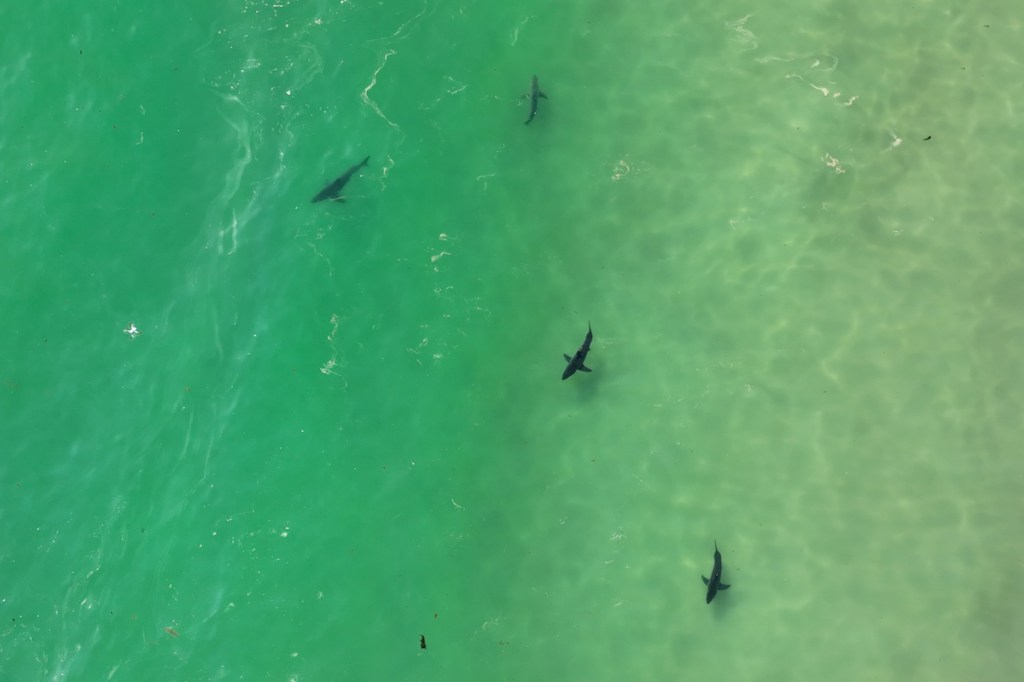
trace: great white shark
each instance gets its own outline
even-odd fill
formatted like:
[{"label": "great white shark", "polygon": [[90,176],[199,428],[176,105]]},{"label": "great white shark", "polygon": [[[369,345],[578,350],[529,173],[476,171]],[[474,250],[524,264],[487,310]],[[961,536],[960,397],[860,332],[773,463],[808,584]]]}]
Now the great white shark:
[{"label": "great white shark", "polygon": [[535,118],[537,113],[539,100],[541,98],[548,99],[547,95],[540,90],[537,76],[535,74],[532,79],[530,92],[526,94],[530,99],[530,111],[528,119],[523,123],[528,124]]},{"label": "great white shark", "polygon": [[717,547],[717,541],[715,541],[714,561],[710,579],[706,577],[702,576],[702,580],[707,587],[706,603],[710,604],[719,590],[726,590],[731,586],[721,582],[722,572],[723,567],[721,555]]},{"label": "great white shark", "polygon": [[566,379],[577,371],[589,372],[593,371],[583,364],[589,351],[593,338],[593,334],[588,320],[588,330],[584,342],[572,357],[566,354],[564,356],[568,364],[563,372],[562,380]]},{"label": "great white shark", "polygon": [[321,190],[311,201],[311,203],[328,200],[344,202],[345,201],[340,195],[343,188],[360,169],[368,165],[369,155],[363,161],[351,167],[335,180]]}]

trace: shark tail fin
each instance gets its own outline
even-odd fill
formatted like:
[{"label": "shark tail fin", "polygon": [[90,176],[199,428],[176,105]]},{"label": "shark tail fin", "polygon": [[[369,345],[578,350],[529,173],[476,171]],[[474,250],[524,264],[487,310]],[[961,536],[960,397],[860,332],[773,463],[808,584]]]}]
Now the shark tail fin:
[{"label": "shark tail fin", "polygon": [[704,584],[707,585],[709,584],[709,580],[707,577],[701,576]]}]

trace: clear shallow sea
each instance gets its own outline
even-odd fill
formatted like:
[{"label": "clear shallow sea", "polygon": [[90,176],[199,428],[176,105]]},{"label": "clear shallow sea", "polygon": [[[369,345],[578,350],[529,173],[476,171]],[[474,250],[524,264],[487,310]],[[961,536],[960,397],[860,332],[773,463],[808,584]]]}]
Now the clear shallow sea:
[{"label": "clear shallow sea", "polygon": [[[9,2],[0,12],[0,273],[0,679],[7,680],[790,680],[1022,680],[1024,413],[1024,206],[1017,181],[1024,172],[1024,11],[1009,3],[759,3],[539,3],[346,1],[94,7]],[[346,203],[309,203],[322,186],[368,154],[371,163],[345,187]],[[731,588],[706,606],[703,585],[717,540]],[[591,322],[590,374],[558,378]],[[524,93],[535,73],[547,96],[529,127]]]}]

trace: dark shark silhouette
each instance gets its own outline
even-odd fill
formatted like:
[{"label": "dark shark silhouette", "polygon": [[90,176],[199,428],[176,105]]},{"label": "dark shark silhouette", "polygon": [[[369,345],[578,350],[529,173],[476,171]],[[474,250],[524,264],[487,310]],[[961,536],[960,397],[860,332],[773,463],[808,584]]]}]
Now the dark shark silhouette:
[{"label": "dark shark silhouette", "polygon": [[339,201],[343,202],[345,201],[340,195],[343,188],[355,174],[359,170],[368,165],[369,155],[363,161],[351,167],[335,180],[323,189],[312,199],[311,203],[314,203],[325,200]]},{"label": "dark shark silhouette", "polygon": [[562,380],[566,379],[577,371],[590,372],[593,371],[583,364],[589,351],[593,336],[589,321],[588,322],[588,330],[584,342],[572,357],[566,354],[564,356],[568,364],[563,373]]},{"label": "dark shark silhouette", "polygon": [[528,124],[536,117],[538,109],[539,98],[548,99],[547,95],[540,91],[537,76],[533,75],[530,92],[526,95],[530,98],[530,109],[529,118],[523,123]]},{"label": "dark shark silhouette", "polygon": [[702,575],[702,580],[708,588],[706,598],[706,603],[710,603],[713,599],[719,590],[726,590],[731,586],[721,582],[722,568],[723,568],[721,555],[717,547],[717,540],[715,546],[713,570],[712,569],[710,580]]}]

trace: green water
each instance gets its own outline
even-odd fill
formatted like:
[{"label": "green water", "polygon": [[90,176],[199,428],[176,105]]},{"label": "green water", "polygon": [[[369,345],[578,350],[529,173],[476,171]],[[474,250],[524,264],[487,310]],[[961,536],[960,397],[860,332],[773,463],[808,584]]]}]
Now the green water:
[{"label": "green water", "polygon": [[[1024,12],[1009,3],[758,3],[481,2],[349,1],[124,6],[8,2],[0,11],[0,272],[0,381],[0,680],[917,680],[1024,680],[1024,567],[1021,563],[1024,411],[1024,204],[1021,200]],[[316,191],[368,154],[371,162],[344,189],[345,202],[309,203]],[[706,606],[704,584],[717,540],[731,587]],[[590,373],[558,378],[591,322]],[[548,96],[530,126],[524,93],[535,73]]]}]

